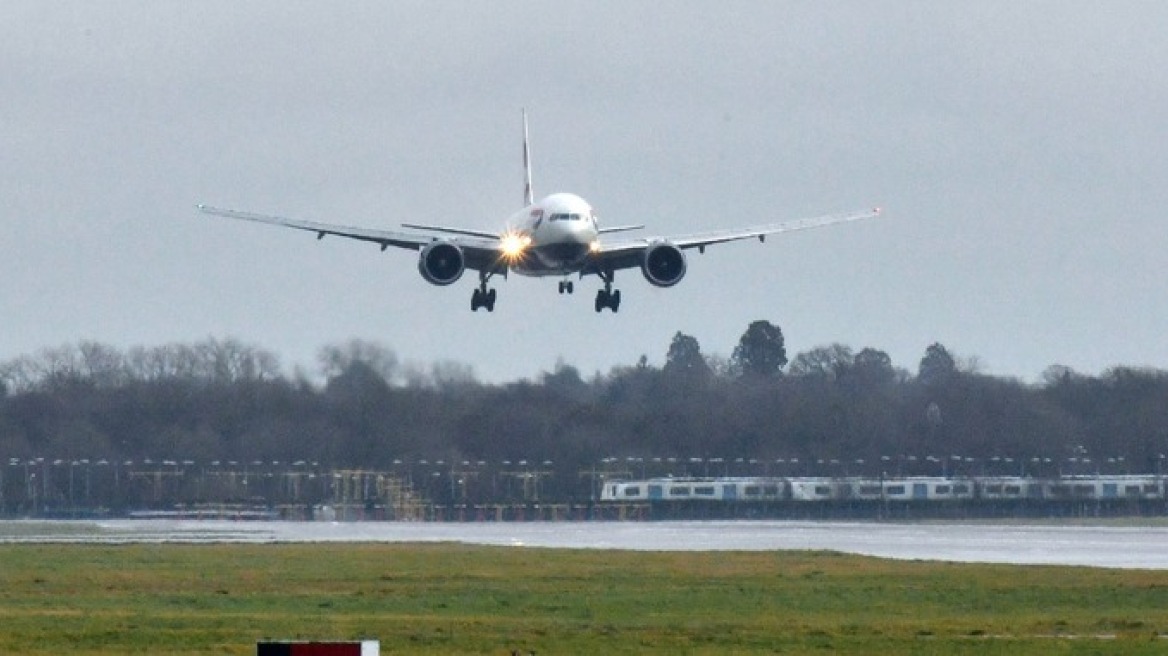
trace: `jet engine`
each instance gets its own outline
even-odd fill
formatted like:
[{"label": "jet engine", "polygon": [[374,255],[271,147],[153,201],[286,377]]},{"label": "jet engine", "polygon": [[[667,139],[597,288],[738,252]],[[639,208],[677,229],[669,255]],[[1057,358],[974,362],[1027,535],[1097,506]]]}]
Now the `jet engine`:
[{"label": "jet engine", "polygon": [[452,284],[461,277],[465,269],[465,260],[461,247],[447,241],[436,241],[427,245],[421,250],[418,266],[419,272],[424,279],[431,284],[443,286]]},{"label": "jet engine", "polygon": [[686,273],[686,260],[683,251],[672,243],[661,241],[650,244],[645,252],[641,267],[644,276],[650,283],[658,287],[670,287],[678,283]]}]

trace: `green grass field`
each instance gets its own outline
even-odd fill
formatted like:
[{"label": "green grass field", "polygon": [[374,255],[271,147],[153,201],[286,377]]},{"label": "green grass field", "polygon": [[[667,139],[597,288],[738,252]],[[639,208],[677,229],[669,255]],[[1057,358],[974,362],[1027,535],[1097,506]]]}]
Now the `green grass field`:
[{"label": "green grass field", "polygon": [[646,553],[429,545],[294,545],[0,546],[0,654],[254,654],[257,639],[379,638],[383,654],[511,653],[564,654],[886,653],[903,654],[1165,653],[1168,647],[1168,572],[905,562],[823,553]]}]

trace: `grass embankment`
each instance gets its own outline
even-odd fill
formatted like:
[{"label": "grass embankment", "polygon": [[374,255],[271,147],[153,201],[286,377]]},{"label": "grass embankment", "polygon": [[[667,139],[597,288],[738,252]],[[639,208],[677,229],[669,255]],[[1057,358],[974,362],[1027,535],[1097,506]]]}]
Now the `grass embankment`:
[{"label": "grass embankment", "polygon": [[899,562],[823,553],[646,553],[474,547],[453,545],[41,546],[0,546],[0,654],[255,654],[254,641],[264,638],[379,638],[383,654],[512,653],[745,653],[1162,653],[1168,645],[1158,634],[1168,632],[1168,572]]}]

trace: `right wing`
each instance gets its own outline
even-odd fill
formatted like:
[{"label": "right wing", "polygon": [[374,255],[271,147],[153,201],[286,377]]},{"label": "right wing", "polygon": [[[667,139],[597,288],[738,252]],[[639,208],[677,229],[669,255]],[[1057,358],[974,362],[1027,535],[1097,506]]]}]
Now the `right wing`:
[{"label": "right wing", "polygon": [[598,234],[606,234],[639,230],[644,229],[645,225],[627,225],[629,226],[601,227],[597,230]]},{"label": "right wing", "polygon": [[696,248],[703,253],[707,246],[733,241],[756,238],[763,242],[768,235],[804,230],[877,217],[881,212],[880,207],[865,211],[821,216],[748,227],[672,236],[636,239],[602,244],[593,256],[598,268],[608,268],[614,270],[641,266],[644,251],[654,242],[669,243],[683,250]]},{"label": "right wing", "polygon": [[318,240],[331,235],[379,244],[383,252],[390,246],[418,251],[438,239],[445,239],[459,246],[464,252],[467,267],[474,270],[497,269],[502,253],[500,239],[494,235],[474,231],[428,227],[432,231],[454,233],[459,236],[447,237],[430,234],[414,234],[402,232],[347,226],[225,209],[200,204],[196,207],[204,213],[223,217],[286,227],[315,233]]},{"label": "right wing", "polygon": [[877,217],[881,212],[880,207],[865,211],[821,216],[748,227],[734,230],[715,231],[670,237],[667,239],[682,249],[696,248],[703,249],[707,246],[730,241],[757,238],[763,241],[767,235],[798,231],[873,218]]}]

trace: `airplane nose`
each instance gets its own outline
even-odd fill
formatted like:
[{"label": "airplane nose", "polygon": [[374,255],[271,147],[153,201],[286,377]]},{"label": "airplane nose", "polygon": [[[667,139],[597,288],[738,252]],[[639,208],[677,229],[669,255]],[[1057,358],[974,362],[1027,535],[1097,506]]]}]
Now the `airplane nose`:
[{"label": "airplane nose", "polygon": [[581,243],[574,241],[566,241],[550,244],[548,244],[541,249],[549,258],[561,262],[570,262],[578,260],[586,254],[589,248],[588,244]]},{"label": "airplane nose", "polygon": [[546,223],[540,228],[543,230],[541,243],[537,250],[548,266],[553,267],[567,266],[580,261],[587,256],[595,236],[588,231],[589,225],[578,219],[574,220],[562,220]]}]

